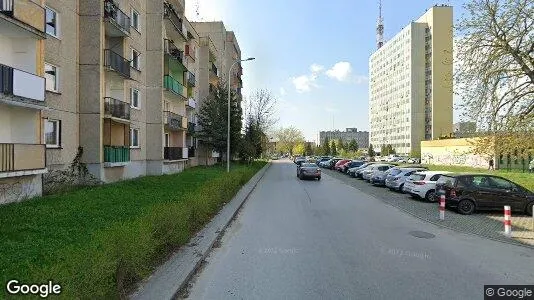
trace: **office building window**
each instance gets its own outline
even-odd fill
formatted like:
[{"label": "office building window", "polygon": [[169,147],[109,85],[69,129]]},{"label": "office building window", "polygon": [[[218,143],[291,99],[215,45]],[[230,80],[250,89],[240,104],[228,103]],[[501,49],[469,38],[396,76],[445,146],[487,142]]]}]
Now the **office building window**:
[{"label": "office building window", "polygon": [[59,33],[58,26],[58,15],[56,11],[48,7],[46,7],[46,33],[52,36],[57,37],[58,37]]},{"label": "office building window", "polygon": [[47,148],[56,148],[60,147],[61,143],[60,139],[61,135],[61,121],[59,120],[52,120],[49,119],[45,120],[45,141]]},{"label": "office building window", "polygon": [[131,62],[131,67],[137,70],[140,70],[140,53],[134,49],[132,49]]},{"label": "office building window", "polygon": [[130,148],[139,148],[139,129],[130,129]]},{"label": "office building window", "polygon": [[139,97],[140,95],[139,90],[132,88],[131,91],[131,107],[134,108],[140,109],[140,104]]},{"label": "office building window", "polygon": [[139,12],[138,12],[134,9],[132,9],[131,16],[131,26],[138,31],[140,30],[140,19]]},{"label": "office building window", "polygon": [[45,72],[46,90],[51,91],[58,92],[59,88],[58,79],[58,67],[45,63]]}]

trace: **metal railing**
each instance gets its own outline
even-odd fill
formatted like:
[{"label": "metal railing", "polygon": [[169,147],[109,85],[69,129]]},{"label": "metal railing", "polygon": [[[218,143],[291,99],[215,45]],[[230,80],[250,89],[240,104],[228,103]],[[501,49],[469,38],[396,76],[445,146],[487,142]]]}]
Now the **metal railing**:
[{"label": "metal railing", "polygon": [[195,74],[189,71],[186,71],[187,82],[189,86],[193,86],[193,88],[196,84],[196,81]]},{"label": "metal railing", "polygon": [[180,95],[178,96],[186,97],[185,92],[185,87],[171,76],[169,75],[165,75],[164,78],[164,87],[175,94]]},{"label": "metal railing", "polygon": [[104,162],[112,163],[125,162],[129,162],[130,160],[130,150],[129,146],[104,146]]},{"label": "metal railing", "polygon": [[177,47],[172,41],[168,39],[164,39],[164,49],[165,53],[166,53],[177,60],[183,64],[183,62],[184,52]]},{"label": "metal railing", "polygon": [[181,147],[164,147],[164,159],[167,160],[176,160],[183,159],[183,148]]},{"label": "metal railing", "polygon": [[130,78],[130,61],[126,59],[117,53],[109,49],[105,49],[104,52],[104,66],[109,68],[117,72],[123,76],[127,78]]},{"label": "metal railing", "polygon": [[46,31],[45,30],[45,8],[38,4],[30,0],[0,0],[0,13],[9,16],[18,20],[42,32]]},{"label": "metal railing", "polygon": [[185,129],[183,125],[183,116],[177,114],[169,111],[164,111],[165,124],[167,124],[170,130],[176,130]]},{"label": "metal railing", "polygon": [[0,93],[16,96],[39,101],[45,101],[45,78],[36,75],[28,72],[0,64]]},{"label": "metal railing", "polygon": [[130,120],[130,115],[131,111],[130,104],[126,102],[116,99],[109,97],[105,97],[104,100],[104,110],[106,115],[110,115],[112,117],[118,118],[126,120]]},{"label": "metal railing", "polygon": [[129,33],[130,31],[130,17],[120,9],[118,5],[111,0],[105,0],[104,11],[104,17],[108,19],[114,21],[112,22],[122,30]]},{"label": "metal railing", "polygon": [[46,166],[46,156],[45,158],[46,145],[42,144],[33,144],[11,143],[0,143],[0,172],[8,172],[44,169]]},{"label": "metal railing", "polygon": [[186,36],[183,31],[183,20],[181,19],[176,11],[173,6],[169,3],[165,1],[164,4],[164,17],[168,19],[173,25],[175,28],[181,35]]}]

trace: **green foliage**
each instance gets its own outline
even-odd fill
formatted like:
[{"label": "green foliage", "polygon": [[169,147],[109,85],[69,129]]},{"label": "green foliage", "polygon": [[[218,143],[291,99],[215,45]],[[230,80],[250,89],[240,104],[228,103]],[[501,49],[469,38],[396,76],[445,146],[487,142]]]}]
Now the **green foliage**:
[{"label": "green foliage", "polygon": [[352,151],[358,151],[359,147],[359,146],[356,141],[357,140],[353,139],[348,143],[347,150]]},{"label": "green foliage", "polygon": [[412,149],[410,153],[410,157],[417,158],[421,159],[419,158],[421,158],[421,154],[420,150],[418,150]]},{"label": "green foliage", "polygon": [[338,151],[343,150],[347,150],[347,148],[345,144],[342,139],[339,139],[337,142],[337,149]]},{"label": "green foliage", "polygon": [[305,148],[305,155],[309,156],[314,155],[314,150],[311,144],[312,143],[307,142]]},{"label": "green foliage", "polygon": [[204,226],[217,212],[265,163],[255,162],[249,165],[234,164],[229,175],[223,167],[196,167],[174,175],[146,177],[92,188],[87,188],[59,195],[53,195],[0,207],[0,257],[1,281],[6,282],[14,277],[23,282],[46,282],[51,279],[62,284],[62,293],[59,298],[68,299],[105,299],[125,297],[134,283],[146,277],[174,250],[187,243],[194,233]]},{"label": "green foliage", "polygon": [[375,152],[372,144],[370,144],[368,150],[368,156],[373,157],[377,154]]},{"label": "green foliage", "polygon": [[330,142],[328,138],[329,137],[326,137],[322,144],[322,151],[323,155],[331,155]]},{"label": "green foliage", "polygon": [[387,145],[383,145],[381,146],[381,150],[380,155],[383,156],[389,155],[392,154],[396,154],[396,152],[393,148],[392,145],[388,144]]},{"label": "green foliage", "polygon": [[283,153],[289,153],[293,156],[293,150],[298,143],[304,143],[304,136],[300,130],[294,127],[289,127],[287,128],[283,128],[279,129],[276,133],[276,137],[278,141],[276,145],[278,150]]},{"label": "green foliage", "polygon": [[292,153],[295,155],[304,155],[305,153],[305,147],[304,143],[297,143],[292,150]]},{"label": "green foliage", "polygon": [[336,144],[334,140],[331,143],[330,151],[331,155],[336,156],[338,154]]}]

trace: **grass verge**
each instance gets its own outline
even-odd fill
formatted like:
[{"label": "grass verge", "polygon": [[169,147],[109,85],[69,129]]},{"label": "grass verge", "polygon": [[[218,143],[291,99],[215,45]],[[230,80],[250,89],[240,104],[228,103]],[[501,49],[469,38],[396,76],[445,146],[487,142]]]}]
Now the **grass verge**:
[{"label": "grass verge", "polygon": [[224,204],[229,201],[246,182],[264,166],[266,162],[255,162],[249,165],[234,164],[230,174],[225,173],[225,167],[195,167],[178,174],[146,177],[63,194],[43,197],[24,202],[0,206],[0,272],[3,284],[14,278],[25,283],[46,283],[51,280],[62,285],[61,298],[69,299],[74,298],[118,298],[127,294],[135,283],[150,274],[157,265],[173,251],[184,244],[215,215]]}]

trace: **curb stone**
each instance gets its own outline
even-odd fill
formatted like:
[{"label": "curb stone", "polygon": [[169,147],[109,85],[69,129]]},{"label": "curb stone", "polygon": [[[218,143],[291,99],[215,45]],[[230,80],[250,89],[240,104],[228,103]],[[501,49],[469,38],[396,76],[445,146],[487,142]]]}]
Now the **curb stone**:
[{"label": "curb stone", "polygon": [[219,212],[214,218],[185,245],[176,252],[164,263],[157,268],[150,277],[139,284],[139,288],[129,296],[129,299],[135,300],[152,299],[174,299],[182,291],[186,289],[190,280],[202,266],[210,252],[224,234],[226,229],[234,219],[244,204],[259,182],[263,177],[270,166],[272,162],[268,162],[262,169],[257,172]]}]

